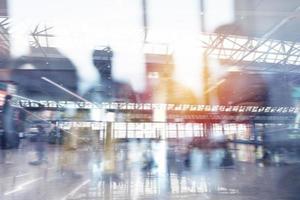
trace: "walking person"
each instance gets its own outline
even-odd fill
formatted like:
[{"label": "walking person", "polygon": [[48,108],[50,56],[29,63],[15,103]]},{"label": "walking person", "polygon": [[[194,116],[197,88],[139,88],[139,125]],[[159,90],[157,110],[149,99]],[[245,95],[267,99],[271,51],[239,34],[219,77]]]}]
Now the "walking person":
[{"label": "walking person", "polygon": [[3,107],[3,119],[4,139],[4,148],[7,149],[18,148],[19,144],[19,137],[16,131],[15,117],[16,111],[14,107],[12,105],[12,97],[11,95],[7,95],[5,98],[5,101]]},{"label": "walking person", "polygon": [[37,159],[38,160],[29,162],[29,164],[34,165],[39,165],[46,161],[45,158],[45,149],[46,133],[44,127],[41,125],[40,125],[36,128],[38,128],[38,132],[36,138],[36,142],[35,147]]}]

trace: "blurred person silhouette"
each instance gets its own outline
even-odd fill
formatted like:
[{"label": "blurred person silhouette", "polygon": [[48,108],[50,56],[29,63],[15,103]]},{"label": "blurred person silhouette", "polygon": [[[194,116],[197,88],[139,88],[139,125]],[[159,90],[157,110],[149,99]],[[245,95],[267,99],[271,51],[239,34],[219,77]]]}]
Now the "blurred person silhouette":
[{"label": "blurred person silhouette", "polygon": [[[113,74],[113,59],[112,61],[114,55],[113,50],[109,47],[105,47],[103,48],[94,50],[92,55],[93,63],[99,73],[100,77],[100,83],[93,88],[89,93],[96,102],[129,102],[133,103],[137,101],[137,96],[132,88],[129,84],[115,80],[114,81]],[[104,143],[104,152],[103,156],[104,170],[106,174],[113,175],[116,171],[116,156],[115,147],[112,129],[112,123],[115,119],[106,122],[106,129]],[[106,110],[106,115],[110,114],[114,117],[117,111]]]},{"label": "blurred person silhouette", "polygon": [[137,96],[132,88],[129,84],[123,82],[117,81],[113,79],[113,64],[112,66],[113,53],[112,49],[109,47],[105,47],[105,48],[98,50],[99,49],[94,50],[92,57],[94,65],[97,69],[100,75],[100,84],[94,88],[93,88],[92,92],[93,92],[99,95],[100,94],[101,101],[108,101],[131,102],[136,102],[137,98]]},{"label": "blurred person silhouette", "polygon": [[22,148],[24,144],[23,143],[22,141],[25,137],[25,130],[27,114],[26,111],[21,108],[18,108],[17,111],[16,124],[16,128],[17,134],[19,137],[20,142],[18,143],[20,143],[19,147]]},{"label": "blurred person silhouette", "polygon": [[234,159],[231,152],[227,141],[225,144],[224,142],[224,154],[222,160],[220,164],[220,167],[233,167],[234,165]]},{"label": "blurred person silhouette", "polygon": [[13,148],[18,148],[19,144],[19,137],[16,131],[16,127],[15,120],[16,109],[12,106],[12,96],[10,95],[6,95],[5,100],[3,107],[3,119],[4,139],[4,148],[8,149]]},{"label": "blurred person silhouette", "polygon": [[148,142],[145,147],[146,148],[142,151],[144,151],[142,155],[142,159],[143,161],[142,166],[142,170],[144,171],[148,171],[152,170],[152,169],[157,167],[157,165],[154,158],[152,146],[151,141],[148,141]]},{"label": "blurred person silhouette", "polygon": [[[81,178],[82,176],[76,172],[77,166],[76,168],[76,164],[78,157],[78,150],[77,152],[78,146],[78,142],[79,136],[81,131],[79,127],[71,127],[71,128],[69,132],[65,132],[63,142],[63,151],[61,154],[59,162],[60,162],[61,171],[60,171],[62,175],[66,175],[71,177],[72,178]],[[79,110],[74,111],[76,112],[75,117],[74,115],[73,120],[78,121],[83,120],[84,114],[85,113]]]},{"label": "blurred person silhouette", "polygon": [[36,137],[35,147],[37,159],[38,160],[29,162],[29,164],[34,165],[39,165],[43,163],[43,162],[47,162],[45,158],[45,149],[46,151],[45,143],[47,140],[47,134],[44,127],[41,125],[39,125],[37,126],[38,130]]},{"label": "blurred person silhouette", "polygon": [[[286,98],[278,97],[273,90],[277,90],[281,93],[285,93],[285,89],[282,90],[277,87],[272,87],[275,83],[280,81],[277,77],[276,73],[262,73],[258,70],[256,73],[255,70],[243,68],[243,64],[242,60],[233,60],[232,57],[228,59],[220,59],[220,64],[224,73],[222,78],[224,81],[217,88],[218,102],[220,105],[233,106],[278,106],[279,102],[273,102],[273,96],[277,96],[276,99],[284,99]],[[230,36],[230,37],[247,35],[247,33],[241,25],[236,22],[235,23],[227,24],[220,26],[214,32],[224,37]],[[221,166],[227,167],[233,166],[234,164],[231,153],[228,148],[228,146],[226,146],[223,159]],[[247,53],[247,48],[250,52],[256,48],[254,44],[250,43],[245,46],[245,53]],[[242,112],[237,113],[236,122],[240,124],[240,119],[248,115]],[[255,140],[255,151],[259,150],[257,147],[258,143],[255,130],[251,131]],[[235,147],[239,139],[236,132],[233,136],[233,140]],[[243,123],[247,123],[252,126],[254,115],[260,115],[260,113],[255,113],[248,122],[241,122]],[[263,144],[264,151],[266,152],[266,146]],[[251,64],[255,66],[254,60]]]},{"label": "blurred person silhouette", "polygon": [[[238,63],[234,60],[224,59],[220,59],[220,64],[223,69],[219,68],[224,72],[223,77],[224,82],[217,87],[218,101],[220,105],[224,105],[257,106],[263,106],[268,104],[268,95],[269,95],[267,79],[263,74],[259,73],[253,73],[253,71],[248,71],[238,67],[241,65],[242,67],[242,62]],[[214,32],[225,37],[230,35],[233,36],[247,35],[243,28],[240,24],[236,23],[232,23],[228,24],[224,24],[216,28]],[[252,49],[255,48],[251,44],[247,48]],[[236,66],[231,69],[226,67],[230,67],[234,64]]]}]

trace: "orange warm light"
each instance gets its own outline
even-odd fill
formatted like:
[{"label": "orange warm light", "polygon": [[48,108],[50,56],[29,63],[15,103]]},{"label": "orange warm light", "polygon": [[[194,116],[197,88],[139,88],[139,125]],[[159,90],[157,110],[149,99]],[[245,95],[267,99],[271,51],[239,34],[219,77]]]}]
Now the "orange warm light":
[{"label": "orange warm light", "polygon": [[189,88],[177,82],[172,79],[167,79],[169,80],[164,80],[159,82],[153,89],[152,103],[153,102],[165,103],[176,104],[197,104],[197,98]]},{"label": "orange warm light", "polygon": [[3,91],[0,91],[0,106],[2,106],[3,105],[5,100],[5,96],[7,95],[7,92]]}]

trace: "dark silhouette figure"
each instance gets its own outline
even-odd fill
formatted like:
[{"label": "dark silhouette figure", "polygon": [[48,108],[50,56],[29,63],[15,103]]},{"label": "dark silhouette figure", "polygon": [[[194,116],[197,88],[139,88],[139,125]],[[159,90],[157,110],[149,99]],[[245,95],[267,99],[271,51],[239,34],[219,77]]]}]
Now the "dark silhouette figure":
[{"label": "dark silhouette figure", "polygon": [[131,86],[128,84],[113,80],[112,73],[112,63],[113,53],[110,47],[107,47],[101,50],[95,50],[93,53],[93,62],[99,72],[101,80],[100,81],[100,85],[94,88],[92,92],[94,92],[100,94],[101,100],[104,101],[108,101],[131,102],[136,102],[136,96]]},{"label": "dark silhouette figure", "polygon": [[35,151],[36,149],[37,160],[35,161],[30,162],[31,165],[38,165],[42,164],[45,160],[45,149],[46,133],[43,126],[39,125],[38,128],[38,132],[36,136]]},{"label": "dark silhouette figure", "polygon": [[10,149],[11,148],[17,148],[19,145],[19,137],[16,131],[15,120],[16,109],[13,107],[11,101],[12,101],[12,97],[11,95],[7,95],[5,98],[5,102],[3,106],[3,119],[4,139],[4,148]]}]

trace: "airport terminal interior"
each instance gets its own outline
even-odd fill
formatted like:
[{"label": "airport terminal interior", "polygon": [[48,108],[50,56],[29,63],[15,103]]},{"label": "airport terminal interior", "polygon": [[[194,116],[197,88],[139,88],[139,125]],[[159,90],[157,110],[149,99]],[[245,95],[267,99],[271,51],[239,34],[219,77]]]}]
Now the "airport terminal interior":
[{"label": "airport terminal interior", "polygon": [[234,200],[300,200],[300,0],[129,0],[91,0],[87,1],[61,0],[0,0],[0,200],[7,200],[171,200],[175,199]]}]

